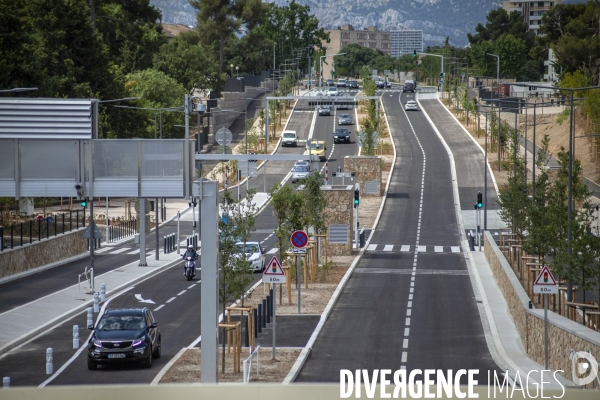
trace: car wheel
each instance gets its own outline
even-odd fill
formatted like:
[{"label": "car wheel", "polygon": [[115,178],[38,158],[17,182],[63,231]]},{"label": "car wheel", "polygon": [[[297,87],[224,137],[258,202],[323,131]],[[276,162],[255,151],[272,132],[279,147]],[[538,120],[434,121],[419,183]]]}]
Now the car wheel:
[{"label": "car wheel", "polygon": [[161,342],[161,337],[159,337],[157,347],[155,351],[153,352],[152,357],[155,359],[160,359],[161,355],[161,347],[162,349]]},{"label": "car wheel", "polygon": [[146,368],[151,368],[152,366],[153,357],[152,355],[153,351],[151,347],[150,350],[148,354],[148,356],[142,365]]},{"label": "car wheel", "polygon": [[89,370],[97,370],[98,365],[92,361],[88,359],[87,363],[88,369]]}]

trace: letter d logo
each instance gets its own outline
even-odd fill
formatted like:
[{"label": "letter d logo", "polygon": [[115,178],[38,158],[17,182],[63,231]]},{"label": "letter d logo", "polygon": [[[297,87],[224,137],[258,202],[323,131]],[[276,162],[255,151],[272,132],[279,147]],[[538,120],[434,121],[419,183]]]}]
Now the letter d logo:
[{"label": "letter d logo", "polygon": [[598,363],[592,355],[586,352],[581,351],[579,352],[575,352],[572,356],[572,379],[575,384],[583,386],[592,382],[598,375]]}]

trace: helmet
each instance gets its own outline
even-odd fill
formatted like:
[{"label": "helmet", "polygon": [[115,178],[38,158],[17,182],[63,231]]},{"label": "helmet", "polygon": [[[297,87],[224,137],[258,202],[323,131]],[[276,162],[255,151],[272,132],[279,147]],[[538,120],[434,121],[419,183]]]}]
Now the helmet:
[{"label": "helmet", "polygon": [[193,245],[189,245],[188,248],[189,249],[193,250],[194,248],[194,246]]}]

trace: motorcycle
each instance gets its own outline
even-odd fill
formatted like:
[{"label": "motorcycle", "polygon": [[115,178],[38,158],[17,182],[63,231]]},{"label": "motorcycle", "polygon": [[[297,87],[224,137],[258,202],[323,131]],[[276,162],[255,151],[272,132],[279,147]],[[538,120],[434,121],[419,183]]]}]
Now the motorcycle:
[{"label": "motorcycle", "polygon": [[188,281],[192,280],[194,276],[194,258],[190,256],[185,258],[184,266],[185,270],[185,275]]}]

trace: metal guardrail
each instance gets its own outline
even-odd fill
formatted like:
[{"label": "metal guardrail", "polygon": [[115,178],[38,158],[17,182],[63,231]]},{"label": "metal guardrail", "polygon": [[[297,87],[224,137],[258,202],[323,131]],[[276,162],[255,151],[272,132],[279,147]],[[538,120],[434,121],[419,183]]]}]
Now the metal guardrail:
[{"label": "metal guardrail", "polygon": [[259,375],[259,363],[258,350],[260,349],[260,345],[258,345],[254,350],[254,351],[251,350],[249,357],[243,361],[243,381],[244,385],[249,383],[252,366],[252,360],[255,355],[256,355],[256,370],[257,378]]}]

